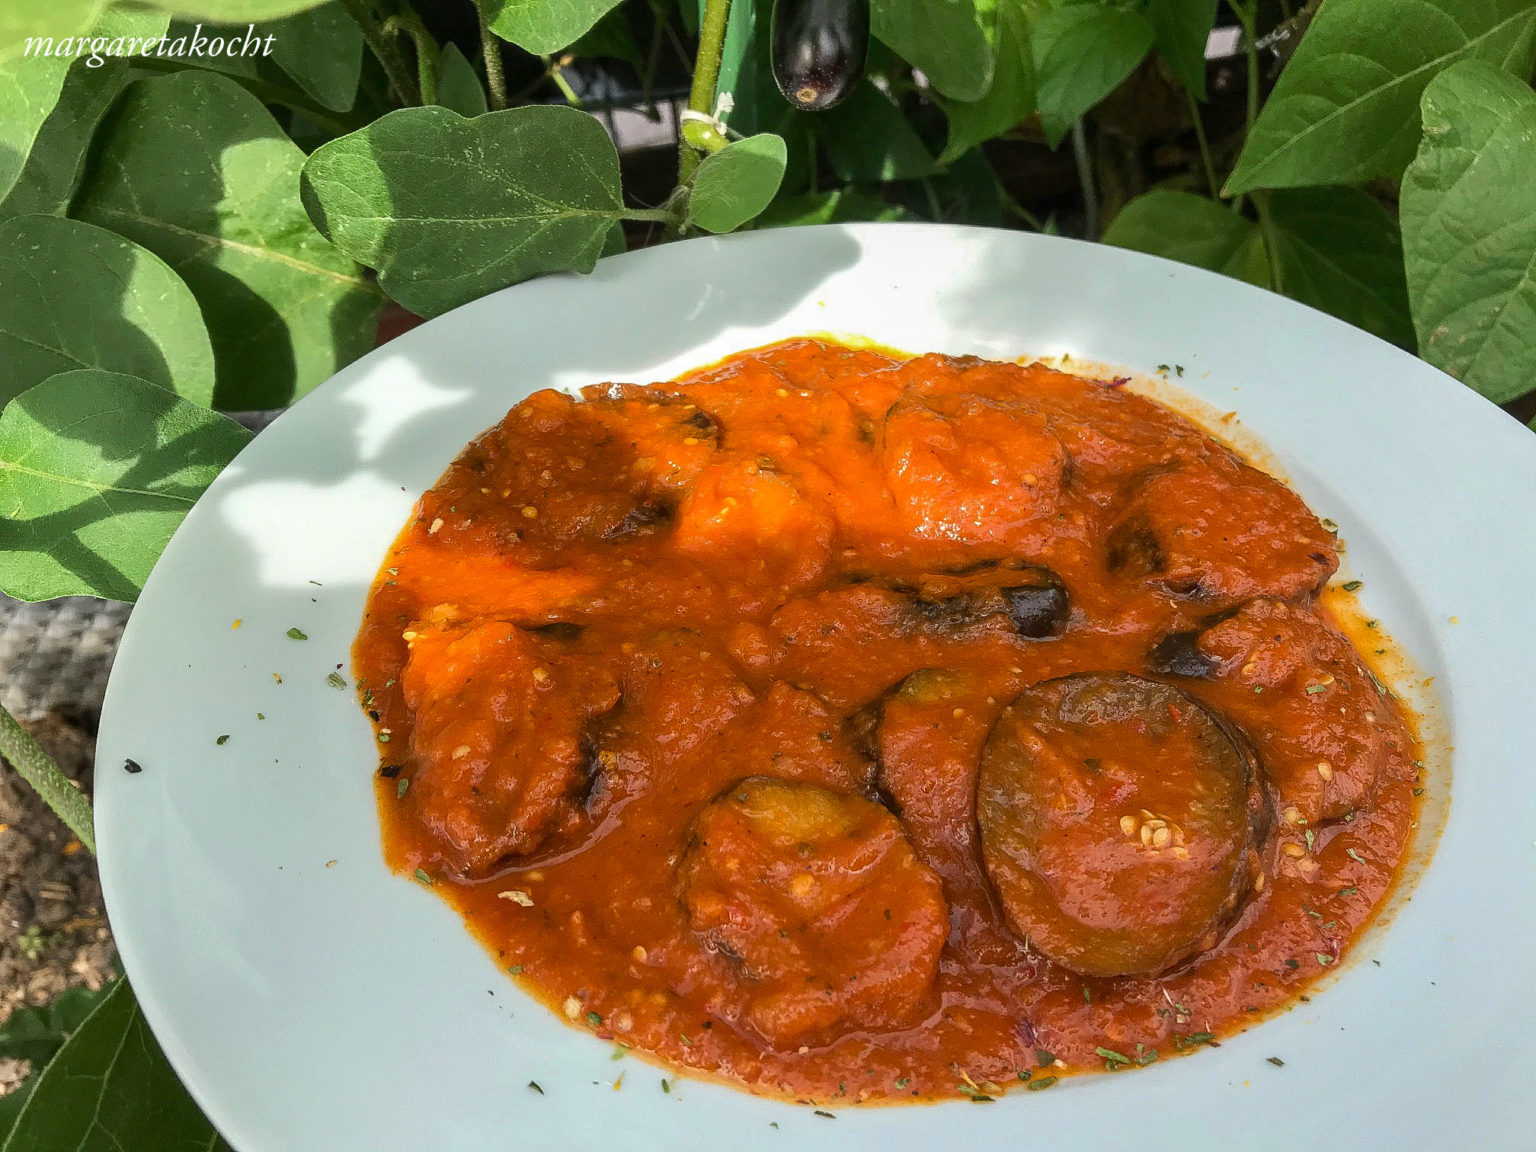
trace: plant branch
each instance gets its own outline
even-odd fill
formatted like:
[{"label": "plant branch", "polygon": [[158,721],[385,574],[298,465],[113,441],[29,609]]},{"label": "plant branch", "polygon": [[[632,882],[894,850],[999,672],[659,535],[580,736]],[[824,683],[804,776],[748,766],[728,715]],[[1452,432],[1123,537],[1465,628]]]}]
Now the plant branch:
[{"label": "plant branch", "polygon": [[1216,176],[1212,157],[1199,106],[1193,94],[1186,87],[1185,94],[1198,143],[1203,168],[1211,198],[1220,201],[1219,184]]},{"label": "plant branch", "polygon": [[570,106],[578,108],[584,107],[582,101],[563,74],[563,70],[572,58],[568,55],[557,60],[547,56],[542,58],[546,66],[546,75],[558,88],[562,96]]},{"label": "plant branch", "polygon": [[[712,114],[730,8],[730,0],[707,0],[701,22],[699,44],[696,57],[688,106],[690,110],[708,115]],[[679,186],[687,185],[700,162],[700,155],[679,132]]]},{"label": "plant branch", "polygon": [[1271,287],[1274,292],[1283,294],[1284,290],[1283,268],[1275,241],[1275,233],[1268,209],[1267,193],[1254,192],[1253,199],[1264,245],[1271,281]]},{"label": "plant branch", "polygon": [[405,105],[417,105],[420,101],[419,86],[411,77],[394,38],[387,33],[384,26],[377,18],[368,0],[342,0],[343,5],[363,33],[365,41],[383,68],[398,99]]},{"label": "plant branch", "polygon": [[506,82],[498,40],[491,29],[483,8],[477,1],[474,5],[477,18],[487,81],[488,101],[491,110],[502,110],[508,106]]},{"label": "plant branch", "polygon": [[79,841],[94,855],[95,847],[92,809],[88,799],[61,770],[55,762],[7,710],[0,706],[0,752],[45,801]]},{"label": "plant branch", "polygon": [[437,67],[438,45],[421,21],[419,15],[407,5],[404,14],[389,17],[382,26],[386,34],[396,35],[402,33],[410,37],[416,59],[419,94],[421,103],[426,106],[437,102]]},{"label": "plant branch", "polygon": [[678,217],[676,212],[665,208],[655,209],[639,209],[625,208],[622,212],[622,219],[662,223],[671,225],[677,223]]},{"label": "plant branch", "polygon": [[[1228,6],[1242,28],[1247,62],[1247,97],[1243,138],[1245,143],[1257,118],[1259,101],[1259,58],[1256,31],[1257,0],[1227,0]],[[1232,201],[1233,212],[1241,212],[1246,197],[1240,195]]]},{"label": "plant branch", "polygon": [[1085,221],[1084,225],[1086,237],[1097,241],[1099,229],[1099,207],[1093,172],[1082,118],[1073,123],[1071,133],[1074,156],[1084,204]]}]

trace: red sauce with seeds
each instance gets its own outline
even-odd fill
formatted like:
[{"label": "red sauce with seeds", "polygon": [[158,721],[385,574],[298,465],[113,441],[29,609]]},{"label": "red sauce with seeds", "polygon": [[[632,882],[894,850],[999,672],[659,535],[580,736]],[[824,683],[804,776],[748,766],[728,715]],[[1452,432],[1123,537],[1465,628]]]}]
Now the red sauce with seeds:
[{"label": "red sauce with seeds", "polygon": [[1336,567],[1335,539],[1294,494],[1167,409],[1126,389],[1044,368],[929,355],[908,360],[806,339],[750,352],[672,383],[535,393],[466,449],[421,501],[372,590],[354,664],[382,743],[378,799],[388,861],[406,876],[421,868],[522,985],[580,1026],[671,1063],[761,1092],[823,1102],[957,1098],[1191,1051],[1291,1001],[1344,955],[1391,885],[1416,818],[1414,740],[1402,714],[1316,596]]}]

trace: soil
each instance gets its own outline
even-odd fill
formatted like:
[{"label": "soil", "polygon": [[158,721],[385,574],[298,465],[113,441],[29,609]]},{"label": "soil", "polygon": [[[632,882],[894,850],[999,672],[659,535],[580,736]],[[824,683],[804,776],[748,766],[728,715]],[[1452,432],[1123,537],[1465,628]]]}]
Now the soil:
[{"label": "soil", "polygon": [[[96,991],[116,975],[116,952],[106,920],[95,861],[23,779],[7,766],[0,770],[0,1022],[18,1007],[49,1005],[66,987],[82,985]],[[51,713],[24,725],[66,772],[89,793],[94,752],[94,735],[61,715]],[[14,1089],[29,1073],[27,1062],[0,1059],[0,1096]]]}]

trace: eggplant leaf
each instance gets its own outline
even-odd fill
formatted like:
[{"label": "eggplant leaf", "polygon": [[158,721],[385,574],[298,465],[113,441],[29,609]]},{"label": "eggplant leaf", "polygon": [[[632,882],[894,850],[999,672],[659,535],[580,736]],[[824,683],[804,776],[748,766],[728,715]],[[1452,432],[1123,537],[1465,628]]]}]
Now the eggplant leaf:
[{"label": "eggplant leaf", "polygon": [[496,35],[536,55],[550,55],[567,48],[593,27],[604,15],[619,4],[621,0],[476,0]]},{"label": "eggplant leaf", "polygon": [[181,1086],[144,1020],[127,982],[120,979],[89,1015],[46,1069],[33,1075],[34,1084],[2,1152],[231,1152]]},{"label": "eggplant leaf", "polygon": [[361,70],[364,42],[362,31],[340,3],[331,2],[282,20],[263,25],[258,31],[272,37],[271,60],[310,96],[324,107],[337,111],[349,111],[355,103]]},{"label": "eggplant leaf", "polygon": [[126,601],[135,599],[160,553],[194,501],[251,437],[239,424],[139,378],[100,370],[83,370],[58,374],[13,399],[0,416],[0,523],[0,590],[20,600],[38,600],[81,594]]},{"label": "eggplant leaf", "polygon": [[1263,187],[1353,183],[1378,176],[1398,177],[1414,155],[1420,136],[1419,100],[1427,85],[1439,71],[1465,58],[1484,59],[1522,78],[1530,75],[1536,34],[1536,6],[1529,0],[1324,0],[1254,125],[1225,190],[1229,195]]},{"label": "eggplant leaf", "polygon": [[1048,140],[1054,147],[1067,135],[1074,122],[1117,87],[1135,68],[1153,45],[1153,28],[1142,13],[1078,2],[1045,11],[1032,23],[1031,36],[1037,76],[1037,96],[1042,123]]},{"label": "eggplant leaf", "polygon": [[381,286],[397,301],[418,315],[433,316],[502,287],[551,271],[591,271],[613,222],[623,216],[617,151],[598,120],[567,106],[529,106],[493,112],[470,120],[436,106],[396,110],[361,130],[322,146],[304,167],[304,201],[317,225],[346,254],[378,271]]},{"label": "eggplant leaf", "polygon": [[111,104],[131,79],[133,70],[127,60],[109,57],[100,67],[92,68],[83,59],[73,62],[56,103],[37,133],[8,194],[0,196],[0,218],[35,213],[64,214],[80,181],[92,136]]},{"label": "eggplant leaf", "polygon": [[783,138],[765,133],[734,142],[704,159],[694,176],[688,204],[688,217],[690,222],[709,232],[723,233],[732,231],[759,215],[773,199],[778,190],[786,168],[787,156]]},{"label": "eggplant leaf", "polygon": [[920,179],[935,173],[935,161],[901,110],[874,84],[866,80],[860,83],[842,104],[829,111],[815,114],[815,129],[825,147],[829,163],[840,180],[847,183],[877,183],[895,180]]},{"label": "eggplant leaf", "polygon": [[76,986],[64,989],[48,1007],[17,1007],[0,1027],[0,1057],[29,1060],[35,1072],[42,1068],[86,1018],[103,996],[103,992]]},{"label": "eggplant leaf", "polygon": [[[107,56],[74,58],[73,62],[57,58],[28,58],[24,65],[34,83],[62,63],[67,69],[51,110],[32,136],[29,147],[20,149],[21,165],[11,177],[6,154],[18,144],[19,124],[32,114],[25,92],[10,86],[16,78],[8,68],[0,64],[0,218],[33,213],[64,214],[80,180],[90,142],[103,116],[136,71],[127,57]],[[105,14],[92,30],[93,37],[152,39],[165,33],[169,20],[165,15],[113,9]]]},{"label": "eggplant leaf", "polygon": [[69,58],[47,57],[20,57],[0,64],[0,201],[8,195],[20,177],[35,140],[58,99],[71,63]]},{"label": "eggplant leaf", "polygon": [[222,409],[274,408],[306,392],[373,346],[381,297],[356,266],[314,230],[297,195],[304,156],[258,99],[225,76],[193,70],[135,81],[124,94],[100,137],[101,162],[89,175],[75,207],[76,215],[125,235],[159,255],[186,281],[202,308],[213,342],[218,374],[216,402]]},{"label": "eggplant leaf", "polygon": [[973,0],[871,0],[871,34],[924,74],[937,92],[951,100],[980,101],[992,83],[992,56]]},{"label": "eggplant leaf", "polygon": [[[106,0],[5,0],[0,5],[0,63],[21,59],[28,39],[34,37],[46,37],[56,41],[88,32],[106,7]],[[6,107],[6,101],[0,97],[0,111]]]},{"label": "eggplant leaf", "polygon": [[[1411,342],[1401,246],[1391,216],[1364,192],[1349,188],[1277,190],[1264,201],[1273,253],[1267,250],[1265,228],[1208,199],[1190,193],[1162,190],[1145,193],[1124,208],[1103,237],[1106,243],[1147,252],[1228,275],[1284,294],[1404,347]],[[1280,283],[1275,285],[1271,265],[1279,269]]]},{"label": "eggplant leaf", "polygon": [[985,95],[976,101],[948,101],[944,106],[948,124],[948,140],[939,162],[947,166],[977,145],[1010,129],[1036,110],[1036,77],[1024,0],[998,0],[995,12],[996,25],[993,40],[993,79]]},{"label": "eggplant leaf", "polygon": [[1190,93],[1200,100],[1206,98],[1206,46],[1217,16],[1217,0],[1147,0],[1146,15],[1154,30],[1154,42],[1157,50]]},{"label": "eggplant leaf", "polygon": [[1268,288],[1271,280],[1259,226],[1205,197],[1181,191],[1153,190],[1133,199],[1121,210],[1102,237],[1104,243],[1156,255],[1219,273]]},{"label": "eggplant leaf", "polygon": [[1414,345],[1414,333],[1409,311],[1402,244],[1397,227],[1389,214],[1367,192],[1345,187],[1278,189],[1267,198],[1265,209],[1281,273],[1280,290],[1289,297],[1325,311],[1387,341],[1411,349]]},{"label": "eggplant leaf", "polygon": [[75,220],[33,214],[0,223],[0,404],[57,373],[85,368],[98,368],[140,376],[206,407],[214,394],[214,356],[197,302],[177,275],[155,254],[109,231]]},{"label": "eggplant leaf", "polygon": [[757,220],[758,227],[785,227],[858,221],[878,221],[883,222],[919,219],[906,208],[888,202],[875,195],[852,188],[844,188],[822,193],[806,193],[780,197]]},{"label": "eggplant leaf", "polygon": [[185,19],[222,23],[238,23],[270,21],[289,16],[317,7],[326,0],[139,0],[143,6],[165,11]]},{"label": "eggplant leaf", "polygon": [[1497,403],[1507,402],[1536,388],[1536,175],[1536,95],[1527,84],[1483,62],[1465,62],[1441,74],[1425,90],[1422,106],[1424,139],[1403,180],[1400,204],[1409,292],[1421,356]]},{"label": "eggplant leaf", "polygon": [[438,62],[438,80],[437,103],[469,119],[488,111],[487,94],[478,74],[457,46],[450,42],[443,47]]}]

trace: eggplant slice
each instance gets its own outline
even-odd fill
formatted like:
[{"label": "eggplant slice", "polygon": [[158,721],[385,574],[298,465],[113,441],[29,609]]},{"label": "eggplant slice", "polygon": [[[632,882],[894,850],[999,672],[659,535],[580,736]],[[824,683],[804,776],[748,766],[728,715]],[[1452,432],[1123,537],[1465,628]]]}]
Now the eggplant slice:
[{"label": "eggplant slice", "polygon": [[917,859],[897,820],[882,807],[860,797],[766,776],[741,780],[705,807],[694,821],[679,868],[681,902],[689,924],[708,949],[726,957],[736,971],[741,1002],[726,1010],[776,1046],[827,1043],[852,1029],[883,1029],[909,1024],[923,1015],[950,924],[939,878]]},{"label": "eggplant slice", "polygon": [[977,812],[984,864],[1012,929],[1051,960],[1081,974],[1105,977],[1160,972],[1214,945],[1254,887],[1262,868],[1258,847],[1267,833],[1269,806],[1254,762],[1229,726],[1181,690],[1126,673],[1082,673],[1040,683],[1023,692],[1002,714],[984,746],[977,786]]}]

